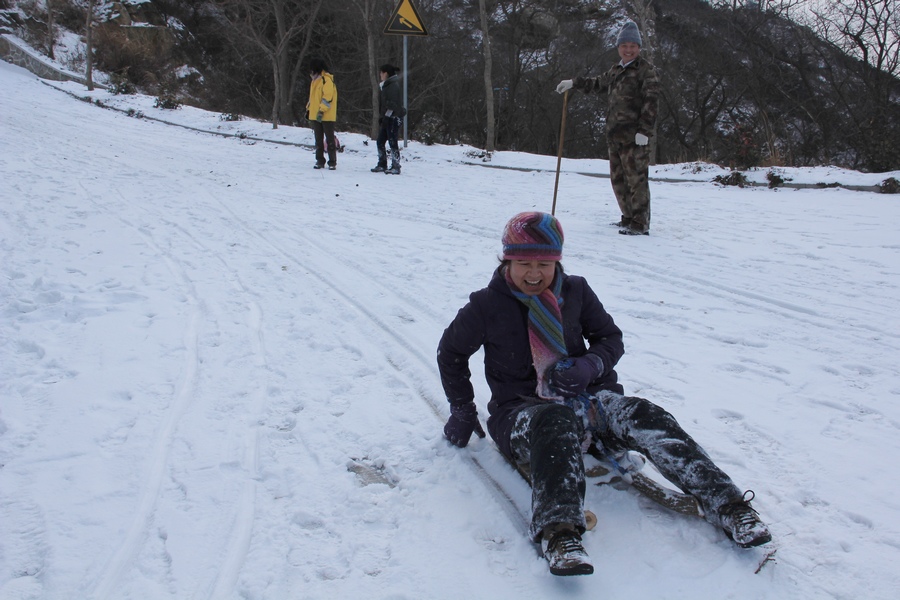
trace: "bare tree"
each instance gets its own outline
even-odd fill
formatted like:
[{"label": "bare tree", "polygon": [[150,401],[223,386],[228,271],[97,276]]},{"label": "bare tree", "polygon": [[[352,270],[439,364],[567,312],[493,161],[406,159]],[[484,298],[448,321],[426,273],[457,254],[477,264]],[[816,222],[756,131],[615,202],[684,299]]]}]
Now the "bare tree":
[{"label": "bare tree", "polygon": [[372,111],[370,125],[370,137],[375,138],[378,134],[379,83],[376,72],[376,27],[374,19],[376,12],[376,5],[375,0],[351,0],[352,4],[360,11],[366,34],[366,54],[371,92]]},{"label": "bare tree", "polygon": [[883,72],[895,76],[900,75],[900,7],[895,0],[844,0],[840,2],[826,2],[816,3],[812,9],[814,21],[813,25],[821,37],[833,43],[849,55],[854,56]]},{"label": "bare tree", "polygon": [[483,71],[485,91],[486,115],[486,140],[485,149],[488,159],[494,152],[494,148],[496,135],[495,131],[496,125],[494,111],[494,102],[492,68],[493,64],[492,58],[491,45],[487,14],[485,0],[478,0],[482,39],[482,46],[484,57],[484,71]]},{"label": "bare tree", "polygon": [[638,27],[642,34],[642,40],[641,55],[652,63],[654,54],[656,35],[656,28],[654,11],[653,6],[653,0],[630,0],[631,8],[635,16],[635,20]]},{"label": "bare tree", "polygon": [[[238,33],[247,39],[266,55],[271,64],[274,88],[274,98],[271,116],[273,127],[277,129],[279,122],[291,122],[293,118],[291,107],[293,95],[306,53],[314,32],[314,23],[324,0],[218,0],[225,10],[225,17]],[[298,51],[294,43],[301,34],[305,36],[302,46]]]},{"label": "bare tree", "polygon": [[[653,5],[653,0],[631,0],[631,7],[636,17],[636,22],[642,34],[642,44],[641,53],[651,64],[655,53],[656,27]],[[650,164],[656,164],[657,144],[658,137],[652,134],[650,149]],[[656,131],[656,126],[654,123],[654,134]]]}]

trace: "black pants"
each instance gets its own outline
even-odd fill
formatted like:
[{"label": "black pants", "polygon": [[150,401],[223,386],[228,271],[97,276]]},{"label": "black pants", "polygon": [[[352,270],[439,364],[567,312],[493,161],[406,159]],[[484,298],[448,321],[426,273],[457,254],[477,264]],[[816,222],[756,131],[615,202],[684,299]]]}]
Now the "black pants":
[{"label": "black pants", "polygon": [[325,165],[325,147],[324,142],[327,142],[328,166],[336,166],[336,145],[334,137],[335,123],[332,121],[311,121],[314,134],[316,150],[316,164],[321,165]]},{"label": "black pants", "polygon": [[[598,396],[605,413],[605,424],[594,441],[614,453],[634,450],[643,454],[666,478],[684,491],[696,497],[710,522],[719,526],[718,509],[724,504],[740,499],[741,493],[726,473],[717,467],[703,449],[684,431],[671,414],[645,399],[604,392]],[[542,403],[529,406],[519,412],[510,437],[510,443],[516,462],[530,464],[532,484],[532,519],[530,531],[533,540],[538,541],[545,526],[557,523],[569,523],[584,532],[583,502],[585,491],[585,479],[582,453],[583,425],[572,409],[560,404]]]},{"label": "black pants", "polygon": [[398,139],[399,130],[402,123],[402,119],[398,117],[383,117],[376,144],[378,155],[379,165],[383,167],[387,168],[387,161],[386,144],[388,144],[391,151],[392,165],[399,165],[400,157],[400,153]]}]

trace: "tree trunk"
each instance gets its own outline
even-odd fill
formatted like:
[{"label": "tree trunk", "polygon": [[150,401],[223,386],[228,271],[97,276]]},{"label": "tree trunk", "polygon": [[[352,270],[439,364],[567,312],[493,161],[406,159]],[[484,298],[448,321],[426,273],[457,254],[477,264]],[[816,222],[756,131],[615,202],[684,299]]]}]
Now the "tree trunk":
[{"label": "tree trunk", "polygon": [[302,68],[311,43],[314,31],[313,25],[324,0],[319,0],[315,6],[309,18],[309,24],[306,29],[304,43],[297,57],[291,72],[290,85],[288,96],[289,101],[288,110],[293,117],[293,98],[298,90],[298,83],[302,72]]},{"label": "tree trunk", "polygon": [[273,104],[271,117],[273,129],[278,129],[281,98],[281,75],[278,58],[275,54],[272,57],[273,81],[274,85]]},{"label": "tree trunk", "polygon": [[55,41],[54,30],[55,26],[54,15],[54,4],[52,0],[48,0],[47,5],[48,50],[48,56],[51,60],[55,60],[54,51]]},{"label": "tree trunk", "polygon": [[[632,0],[632,8],[636,16],[636,22],[642,34],[642,41],[641,54],[648,62],[652,63],[654,54],[654,46],[656,38],[656,31],[654,15],[654,11],[652,7],[653,0]],[[658,137],[655,133],[656,126],[654,126],[654,135],[651,136],[649,161],[651,165],[655,165],[657,156],[657,145]]]},{"label": "tree trunk", "polygon": [[88,91],[92,91],[94,88],[92,77],[93,48],[92,45],[92,26],[93,16],[94,0],[88,0],[88,6],[86,24],[86,66],[85,77]]},{"label": "tree trunk", "polygon": [[[280,122],[292,122],[291,99],[302,59],[309,44],[312,29],[323,0],[308,0],[316,3],[311,6],[303,0],[268,0],[264,2],[253,0],[222,0],[226,18],[237,33],[258,47],[271,62],[274,87],[274,97],[272,101],[272,123],[275,130]],[[291,68],[292,42],[306,30],[306,41],[293,70]],[[275,31],[270,30],[274,19]]]},{"label": "tree trunk", "polygon": [[482,42],[484,57],[484,77],[486,112],[486,143],[485,148],[488,159],[495,149],[495,127],[494,100],[492,76],[492,56],[486,9],[485,4],[485,0],[479,0],[479,8],[482,36]]},{"label": "tree trunk", "polygon": [[275,59],[278,63],[277,68],[277,79],[275,93],[278,103],[278,110],[279,122],[289,124],[293,123],[293,117],[291,114],[291,97],[292,93],[291,80],[291,71],[288,67],[288,62],[287,49],[281,49]]},{"label": "tree trunk", "polygon": [[[374,140],[378,135],[379,125],[378,121],[379,115],[379,80],[378,78],[375,54],[375,33],[373,27],[373,21],[374,7],[366,0],[368,14],[364,15],[366,19],[367,53],[367,57],[369,66],[369,74],[370,86],[372,91],[371,96],[372,103],[371,136]],[[407,77],[405,72],[402,77]]]}]

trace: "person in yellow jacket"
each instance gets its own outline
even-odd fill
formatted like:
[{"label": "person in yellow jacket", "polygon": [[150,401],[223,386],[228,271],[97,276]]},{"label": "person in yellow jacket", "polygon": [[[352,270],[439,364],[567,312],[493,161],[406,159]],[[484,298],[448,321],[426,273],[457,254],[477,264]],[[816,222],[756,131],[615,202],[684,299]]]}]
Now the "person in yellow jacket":
[{"label": "person in yellow jacket", "polygon": [[309,98],[307,105],[308,116],[314,133],[316,148],[316,160],[315,169],[321,169],[325,167],[325,144],[327,140],[328,164],[329,170],[336,170],[336,153],[337,147],[334,135],[334,130],[337,113],[337,103],[338,93],[334,81],[333,75],[328,72],[326,63],[321,58],[313,58],[310,62],[310,74],[311,80]]}]

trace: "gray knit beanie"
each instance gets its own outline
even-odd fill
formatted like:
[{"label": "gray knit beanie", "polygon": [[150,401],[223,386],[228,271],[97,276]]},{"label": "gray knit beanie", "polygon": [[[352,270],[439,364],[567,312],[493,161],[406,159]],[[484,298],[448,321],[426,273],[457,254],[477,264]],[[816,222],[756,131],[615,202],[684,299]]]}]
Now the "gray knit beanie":
[{"label": "gray knit beanie", "polygon": [[640,33],[636,24],[632,21],[627,21],[623,27],[618,36],[616,45],[619,46],[625,43],[634,43],[642,47],[642,41]]}]

